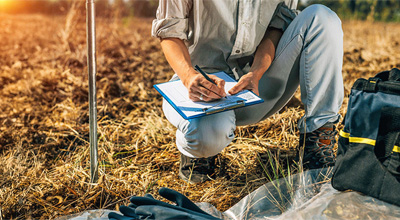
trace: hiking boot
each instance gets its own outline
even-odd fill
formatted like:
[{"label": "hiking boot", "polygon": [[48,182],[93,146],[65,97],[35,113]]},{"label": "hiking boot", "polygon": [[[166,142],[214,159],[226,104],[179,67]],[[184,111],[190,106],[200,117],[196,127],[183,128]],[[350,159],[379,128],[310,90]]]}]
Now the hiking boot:
[{"label": "hiking boot", "polygon": [[215,160],[216,156],[214,156],[206,158],[191,158],[181,154],[179,172],[179,177],[185,181],[191,183],[199,183],[204,182],[212,178],[209,177],[214,173],[215,164]]},{"label": "hiking boot", "polygon": [[335,162],[335,153],[333,149],[336,142],[336,136],[337,132],[333,123],[328,123],[320,128],[312,132],[304,134],[300,134],[300,138],[299,143],[300,148],[304,146],[303,163],[303,168],[306,170],[313,169],[317,169],[327,167],[334,166]]}]

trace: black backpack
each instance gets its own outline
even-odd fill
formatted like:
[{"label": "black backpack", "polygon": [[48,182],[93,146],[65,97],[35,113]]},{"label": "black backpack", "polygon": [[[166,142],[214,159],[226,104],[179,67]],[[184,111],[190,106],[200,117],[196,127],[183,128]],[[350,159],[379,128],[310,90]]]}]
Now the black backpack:
[{"label": "black backpack", "polygon": [[339,142],[334,172],[332,179],[332,186],[338,190],[353,190],[382,200],[400,206],[400,93],[400,70],[395,68],[390,71],[386,71],[379,73],[374,77],[367,79],[358,79],[353,85],[350,96],[346,115],[344,121],[344,129],[339,132]]}]

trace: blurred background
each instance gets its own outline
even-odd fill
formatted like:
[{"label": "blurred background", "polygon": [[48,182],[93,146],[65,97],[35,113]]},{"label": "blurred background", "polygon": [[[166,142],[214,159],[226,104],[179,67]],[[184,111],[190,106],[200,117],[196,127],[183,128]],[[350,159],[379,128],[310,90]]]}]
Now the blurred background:
[{"label": "blurred background", "polygon": [[[378,21],[400,21],[400,0],[300,0],[298,8],[300,10],[311,4],[322,4],[327,6],[337,13],[342,19],[356,19]],[[67,13],[68,9],[74,0],[0,0],[0,13],[9,13],[13,14],[20,13],[38,13],[58,15]],[[113,16],[112,9],[119,8],[119,13],[124,16],[154,17],[155,13],[158,4],[158,0],[96,0],[96,5],[97,15],[103,17]]]}]

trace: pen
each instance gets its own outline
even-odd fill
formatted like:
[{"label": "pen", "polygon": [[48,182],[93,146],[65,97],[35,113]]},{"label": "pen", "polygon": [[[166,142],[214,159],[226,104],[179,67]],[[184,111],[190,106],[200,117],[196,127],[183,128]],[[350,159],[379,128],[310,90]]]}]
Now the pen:
[{"label": "pen", "polygon": [[[199,71],[207,80],[215,85],[217,85],[212,79],[208,77],[206,73],[197,65],[195,65],[195,69]],[[223,97],[219,95],[212,91],[214,93],[222,98],[223,98]]]},{"label": "pen", "polygon": [[197,65],[195,65],[196,70],[197,70],[209,81],[215,85],[217,85],[212,79],[208,77],[206,73]]}]

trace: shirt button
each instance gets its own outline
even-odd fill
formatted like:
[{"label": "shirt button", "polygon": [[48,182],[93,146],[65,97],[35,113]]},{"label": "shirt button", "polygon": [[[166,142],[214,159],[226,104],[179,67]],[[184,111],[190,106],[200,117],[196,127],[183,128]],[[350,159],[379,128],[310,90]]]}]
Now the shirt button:
[{"label": "shirt button", "polygon": [[240,53],[241,51],[240,50],[236,50],[235,53]]}]

